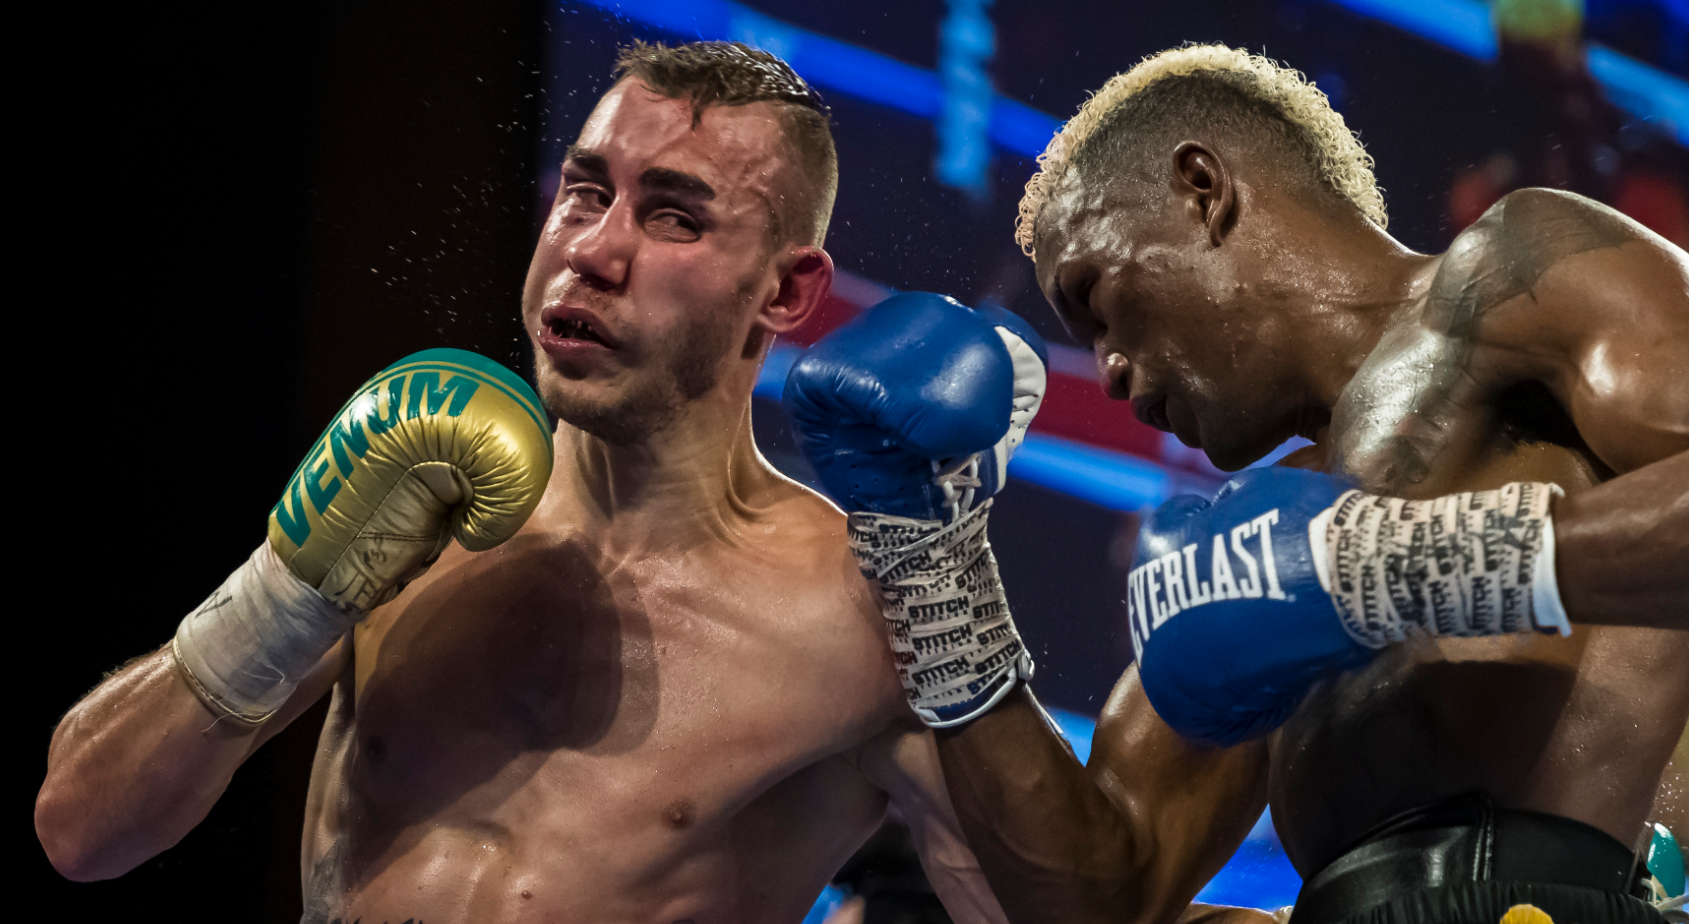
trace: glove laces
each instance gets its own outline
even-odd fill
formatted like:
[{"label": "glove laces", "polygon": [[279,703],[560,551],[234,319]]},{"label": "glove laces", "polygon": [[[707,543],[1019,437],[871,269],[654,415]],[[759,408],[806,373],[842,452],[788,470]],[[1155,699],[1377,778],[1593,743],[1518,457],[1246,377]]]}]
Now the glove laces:
[{"label": "glove laces", "polygon": [[931,464],[934,472],[933,482],[944,494],[943,506],[950,510],[950,523],[955,524],[972,510],[976,491],[984,485],[979,473],[979,454],[975,453],[946,463],[933,460]]}]

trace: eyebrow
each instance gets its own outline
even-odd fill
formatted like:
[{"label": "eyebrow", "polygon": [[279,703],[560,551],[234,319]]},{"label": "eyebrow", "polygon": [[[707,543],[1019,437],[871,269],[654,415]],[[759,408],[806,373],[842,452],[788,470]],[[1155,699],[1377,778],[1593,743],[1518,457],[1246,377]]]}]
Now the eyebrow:
[{"label": "eyebrow", "polygon": [[700,199],[709,200],[715,198],[716,192],[707,182],[693,175],[670,169],[653,167],[643,171],[640,177],[640,185],[648,191],[662,191],[692,196]]},{"label": "eyebrow", "polygon": [[[673,169],[654,167],[644,170],[640,177],[640,186],[647,190],[687,195],[704,200],[713,200],[717,192],[706,182],[697,176]],[[570,145],[566,152],[565,163],[589,173],[606,176],[609,172],[607,159],[602,155],[577,145]]]},{"label": "eyebrow", "polygon": [[570,145],[567,149],[564,163],[573,165],[588,172],[599,174],[608,174],[608,164],[606,158],[601,155],[577,145]]}]

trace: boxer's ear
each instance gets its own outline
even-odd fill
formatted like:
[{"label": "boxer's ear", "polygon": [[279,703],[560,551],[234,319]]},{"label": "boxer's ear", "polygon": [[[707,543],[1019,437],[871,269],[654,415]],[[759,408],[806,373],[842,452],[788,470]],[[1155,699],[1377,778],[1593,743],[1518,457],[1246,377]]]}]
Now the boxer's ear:
[{"label": "boxer's ear", "polygon": [[830,256],[821,247],[803,246],[790,251],[783,261],[785,268],[780,278],[778,290],[771,301],[759,313],[755,326],[776,335],[789,333],[801,326],[814,314],[828,294],[834,274],[834,265]]},{"label": "boxer's ear", "polygon": [[1173,155],[1174,179],[1179,192],[1192,198],[1205,225],[1212,245],[1218,247],[1235,219],[1236,202],[1235,187],[1229,166],[1219,154],[1201,142],[1185,141],[1178,145]]}]

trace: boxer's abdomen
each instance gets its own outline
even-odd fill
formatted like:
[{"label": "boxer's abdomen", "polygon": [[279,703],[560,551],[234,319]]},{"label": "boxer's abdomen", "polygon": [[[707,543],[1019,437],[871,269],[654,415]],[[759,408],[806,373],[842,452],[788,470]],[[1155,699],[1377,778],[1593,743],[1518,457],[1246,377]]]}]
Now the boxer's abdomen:
[{"label": "boxer's abdomen", "polygon": [[[1386,648],[1371,665],[1321,685],[1273,738],[1270,789],[1275,825],[1295,866],[1306,876],[1320,869],[1377,824],[1404,810],[1475,790],[1488,794],[1500,807],[1557,813],[1601,828],[1628,845],[1635,839],[1689,710],[1689,633],[1577,625],[1571,638],[1524,636],[1483,639],[1420,639]],[[1369,389],[1390,395],[1416,382],[1403,372],[1428,333],[1417,328],[1400,330],[1358,373],[1333,435],[1348,448],[1341,470],[1373,491],[1416,499],[1493,488],[1515,481],[1552,482],[1572,493],[1613,475],[1582,443],[1550,393],[1536,385],[1490,394],[1485,383],[1494,358],[1481,349],[1445,345],[1444,353],[1463,362],[1464,373],[1425,377],[1396,411],[1418,415],[1410,421],[1374,407]]]},{"label": "boxer's abdomen", "polygon": [[1501,807],[1551,812],[1598,826],[1628,845],[1648,810],[1657,781],[1689,713],[1689,640],[1679,633],[1643,629],[1579,627],[1570,640],[1545,636],[1417,641],[1387,650],[1371,666],[1322,685],[1273,739],[1271,794],[1275,823],[1291,858],[1305,876],[1317,871],[1376,824],[1401,811],[1465,792],[1484,791]]}]

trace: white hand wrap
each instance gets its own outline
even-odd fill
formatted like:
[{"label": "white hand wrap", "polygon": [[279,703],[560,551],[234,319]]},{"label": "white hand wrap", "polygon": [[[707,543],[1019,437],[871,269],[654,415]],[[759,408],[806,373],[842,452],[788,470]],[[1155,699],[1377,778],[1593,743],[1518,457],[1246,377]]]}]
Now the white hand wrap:
[{"label": "white hand wrap", "polygon": [[899,674],[914,711],[930,727],[948,727],[971,720],[992,707],[1020,681],[1032,678],[1033,664],[1012,621],[986,532],[988,501],[951,524],[861,512],[849,516],[849,540],[864,575],[878,584],[885,618]]},{"label": "white hand wrap", "polygon": [[364,613],[332,604],[290,572],[266,541],[204,602],[181,622],[172,645],[176,663],[197,695],[216,715],[252,725],[261,724],[287,700],[303,677],[318,664],[324,654],[360,620]]},{"label": "white hand wrap", "polygon": [[1496,490],[1462,493],[1420,502],[1348,492],[1310,524],[1310,534],[1318,574],[1350,636],[1376,649],[1416,632],[1455,637],[1489,636],[1533,631],[1571,634],[1554,577],[1554,537],[1549,505],[1560,490],[1552,484],[1520,482]]}]

